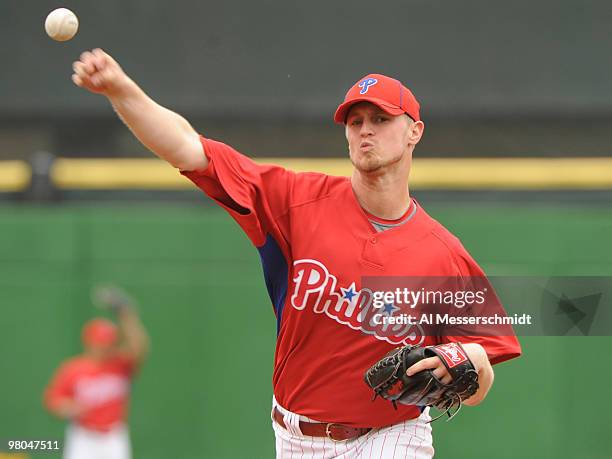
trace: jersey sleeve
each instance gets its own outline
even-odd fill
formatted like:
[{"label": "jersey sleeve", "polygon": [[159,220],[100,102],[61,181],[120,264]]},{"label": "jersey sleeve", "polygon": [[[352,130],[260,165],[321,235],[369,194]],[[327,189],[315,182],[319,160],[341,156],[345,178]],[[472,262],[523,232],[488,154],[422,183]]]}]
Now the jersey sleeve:
[{"label": "jersey sleeve", "polygon": [[276,218],[286,213],[290,204],[290,198],[296,174],[279,166],[258,164],[226,144],[200,136],[204,151],[209,161],[208,167],[201,171],[182,171],[181,173],[188,178],[205,193],[227,211],[241,227],[255,246],[259,247],[263,245],[267,234],[278,235],[279,229],[276,225]]},{"label": "jersey sleeve", "polygon": [[[457,341],[465,343],[474,342],[481,344],[487,353],[491,364],[495,364],[521,356],[521,346],[511,326],[507,325],[452,325],[442,337],[442,343]],[[486,291],[484,304],[478,305],[473,305],[466,308],[462,315],[469,316],[485,317],[489,318],[495,315],[502,316],[506,315],[504,308],[493,287],[480,267],[458,241],[458,248],[455,252],[454,257],[464,291]]]},{"label": "jersey sleeve", "polygon": [[72,399],[74,395],[74,388],[73,379],[68,365],[64,364],[58,368],[45,389],[43,397],[43,402],[46,408],[51,411],[58,407],[61,401],[65,399]]}]

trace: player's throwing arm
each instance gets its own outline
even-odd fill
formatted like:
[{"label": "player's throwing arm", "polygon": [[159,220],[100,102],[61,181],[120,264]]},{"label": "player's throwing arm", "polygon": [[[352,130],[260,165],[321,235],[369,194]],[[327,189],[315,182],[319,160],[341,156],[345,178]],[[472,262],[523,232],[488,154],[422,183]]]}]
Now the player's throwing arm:
[{"label": "player's throwing arm", "polygon": [[101,49],[83,52],[78,61],[74,62],[72,80],[78,86],[96,94],[101,94],[107,97],[120,117],[144,146],[177,168],[184,171],[205,169],[209,161],[204,154],[198,134],[182,116],[158,104],[145,94],[143,90],[129,77],[112,57]]}]

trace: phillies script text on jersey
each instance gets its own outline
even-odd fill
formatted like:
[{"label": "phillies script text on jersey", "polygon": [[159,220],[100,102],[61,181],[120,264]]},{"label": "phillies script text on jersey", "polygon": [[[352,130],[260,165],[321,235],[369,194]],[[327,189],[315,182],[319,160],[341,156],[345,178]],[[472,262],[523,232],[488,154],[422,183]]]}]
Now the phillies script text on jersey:
[{"label": "phillies script text on jersey", "polygon": [[[375,319],[375,315],[381,313],[381,309],[374,306],[374,293],[365,287],[358,291],[353,281],[348,288],[338,287],[336,277],[328,271],[324,264],[316,260],[296,260],[294,264],[294,292],[291,298],[291,305],[300,311],[309,305],[315,313],[323,314],[339,323],[393,344],[421,344],[424,340],[423,330],[419,325],[403,324],[390,325]],[[390,315],[395,311],[391,310]]]}]

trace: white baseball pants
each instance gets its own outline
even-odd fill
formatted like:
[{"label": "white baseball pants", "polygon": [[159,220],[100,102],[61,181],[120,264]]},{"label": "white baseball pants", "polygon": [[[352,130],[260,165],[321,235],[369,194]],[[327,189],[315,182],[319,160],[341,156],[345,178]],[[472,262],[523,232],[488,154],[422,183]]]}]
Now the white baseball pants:
[{"label": "white baseball pants", "polygon": [[131,450],[128,429],[123,425],[118,426],[107,433],[89,430],[74,424],[70,424],[67,428],[64,447],[63,459],[131,459]]},{"label": "white baseball pants", "polygon": [[302,435],[299,429],[299,421],[320,422],[290,412],[281,407],[274,400],[272,405],[277,407],[283,415],[287,430],[272,420],[273,427],[276,439],[276,459],[283,459],[375,459],[431,459],[434,454],[431,425],[427,423],[430,419],[428,407],[418,418],[379,429],[374,429],[362,436],[351,440],[337,442],[325,437],[313,437]]}]

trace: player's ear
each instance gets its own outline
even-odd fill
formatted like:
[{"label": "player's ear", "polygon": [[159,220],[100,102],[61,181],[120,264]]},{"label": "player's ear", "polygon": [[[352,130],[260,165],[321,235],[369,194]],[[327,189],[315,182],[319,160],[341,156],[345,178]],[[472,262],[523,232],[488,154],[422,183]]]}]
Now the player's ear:
[{"label": "player's ear", "polygon": [[421,121],[415,121],[409,120],[411,121],[408,128],[408,136],[409,144],[415,145],[419,142],[423,134],[424,130],[424,123]]}]

